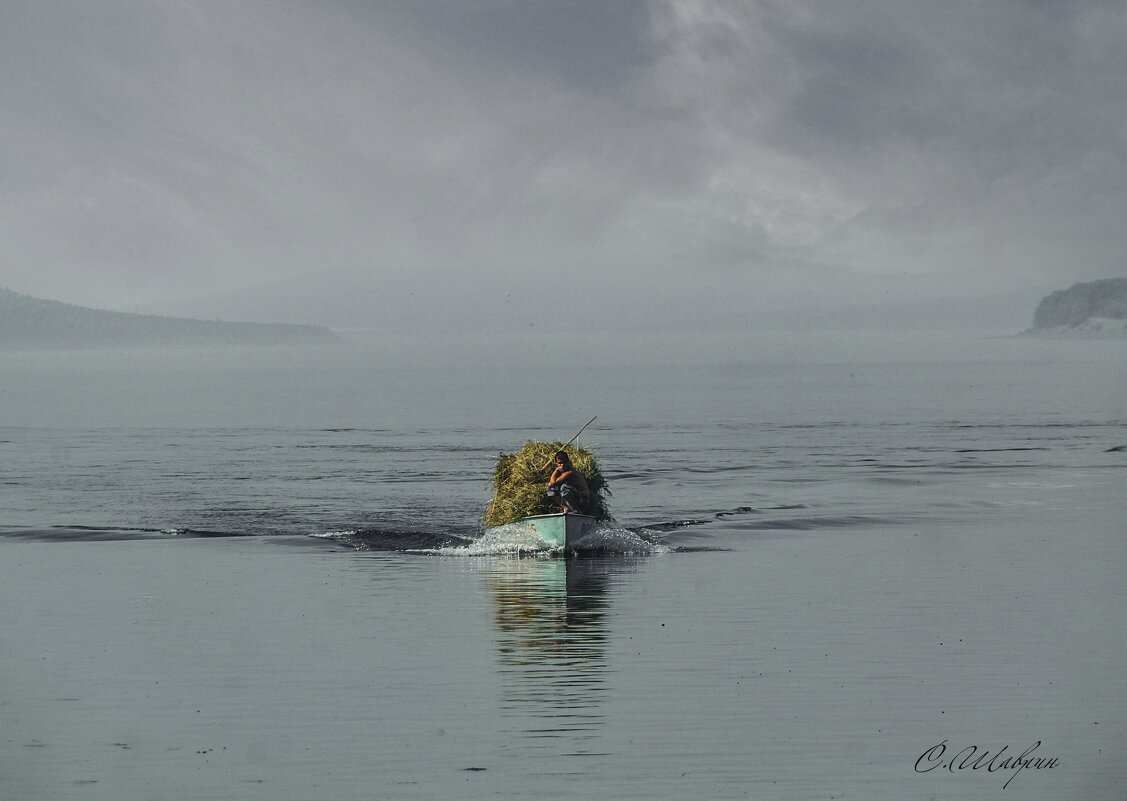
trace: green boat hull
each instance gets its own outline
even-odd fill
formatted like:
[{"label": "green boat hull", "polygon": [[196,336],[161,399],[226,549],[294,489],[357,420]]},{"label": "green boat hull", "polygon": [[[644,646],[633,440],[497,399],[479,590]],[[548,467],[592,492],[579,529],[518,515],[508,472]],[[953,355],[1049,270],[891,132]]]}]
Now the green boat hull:
[{"label": "green boat hull", "polygon": [[530,527],[534,533],[551,546],[566,549],[574,548],[579,541],[596,528],[597,522],[595,518],[585,515],[556,513],[526,517],[519,522]]}]

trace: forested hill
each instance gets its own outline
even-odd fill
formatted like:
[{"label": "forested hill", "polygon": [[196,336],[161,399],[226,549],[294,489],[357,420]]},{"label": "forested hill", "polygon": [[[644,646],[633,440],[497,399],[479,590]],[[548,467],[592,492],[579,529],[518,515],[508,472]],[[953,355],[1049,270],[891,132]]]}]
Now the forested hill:
[{"label": "forested hill", "polygon": [[35,347],[97,347],[174,346],[212,344],[283,344],[333,342],[338,338],[327,328],[317,326],[209,321],[98,310],[22,295],[0,287],[0,346]]}]

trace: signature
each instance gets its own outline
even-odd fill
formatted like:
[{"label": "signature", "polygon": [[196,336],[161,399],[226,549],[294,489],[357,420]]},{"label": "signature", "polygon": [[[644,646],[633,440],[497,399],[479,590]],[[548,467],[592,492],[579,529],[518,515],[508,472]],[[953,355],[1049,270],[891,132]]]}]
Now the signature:
[{"label": "signature", "polygon": [[1061,763],[1058,756],[1047,757],[1033,756],[1042,745],[1042,741],[1037,741],[1018,755],[1006,754],[1010,746],[1006,745],[992,754],[989,750],[972,744],[947,758],[948,743],[946,739],[922,752],[913,769],[918,773],[925,773],[937,769],[945,769],[952,773],[964,770],[985,770],[989,773],[1000,771],[1013,771],[1003,786],[1005,790],[1011,781],[1025,769],[1042,770],[1056,767]]}]

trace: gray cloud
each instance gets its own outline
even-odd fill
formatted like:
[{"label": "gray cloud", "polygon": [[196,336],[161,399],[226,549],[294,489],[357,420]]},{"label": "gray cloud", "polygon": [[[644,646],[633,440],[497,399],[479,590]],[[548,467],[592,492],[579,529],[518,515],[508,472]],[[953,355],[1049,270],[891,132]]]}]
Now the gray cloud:
[{"label": "gray cloud", "polygon": [[390,25],[435,49],[454,50],[460,58],[495,69],[532,75],[565,86],[577,86],[594,93],[604,94],[621,86],[636,71],[648,66],[653,56],[648,35],[649,4],[643,0],[618,0],[610,3],[599,0],[540,0],[531,3],[508,0],[472,0],[458,4],[441,0],[421,0],[375,5],[361,1],[352,4],[352,11],[360,21],[377,26]]},{"label": "gray cloud", "polygon": [[600,285],[607,315],[624,302],[690,319],[713,311],[736,325],[746,308],[820,296],[868,298],[878,284],[911,295],[1012,290],[1035,282],[1051,287],[1124,269],[1125,167],[1125,7],[1120,2],[757,2],[501,2],[152,4],[106,0],[77,3],[11,2],[0,8],[0,134],[6,155],[0,174],[0,285],[67,300],[117,306],[228,291],[259,282],[323,273],[473,275],[474,284],[534,294],[568,268]]}]

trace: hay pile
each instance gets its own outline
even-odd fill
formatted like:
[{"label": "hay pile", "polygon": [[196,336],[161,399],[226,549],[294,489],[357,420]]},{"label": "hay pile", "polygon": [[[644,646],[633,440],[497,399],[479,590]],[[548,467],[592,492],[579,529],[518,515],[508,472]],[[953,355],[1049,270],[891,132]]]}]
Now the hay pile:
[{"label": "hay pile", "polygon": [[500,454],[493,476],[493,498],[483,517],[484,526],[504,525],[531,515],[549,513],[559,509],[543,502],[547,481],[554,467],[553,456],[562,449],[567,453],[574,467],[586,478],[591,495],[589,515],[601,520],[611,517],[605,500],[610,492],[593,455],[583,447],[574,444],[564,447],[562,442],[545,443],[529,440],[516,454]]}]

